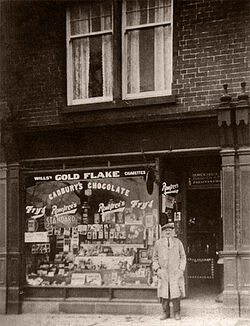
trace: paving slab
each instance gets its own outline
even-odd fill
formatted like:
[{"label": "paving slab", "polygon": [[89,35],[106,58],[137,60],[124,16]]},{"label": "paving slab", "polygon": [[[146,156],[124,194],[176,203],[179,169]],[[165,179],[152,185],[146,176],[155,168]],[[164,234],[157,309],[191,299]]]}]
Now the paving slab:
[{"label": "paving slab", "polygon": [[15,325],[20,326],[138,326],[210,326],[250,326],[250,320],[235,318],[230,318],[214,316],[185,316],[179,321],[177,321],[172,318],[164,321],[160,321],[158,316],[127,315],[91,315],[89,314],[85,315],[61,314],[57,315],[53,314],[24,314],[20,315],[0,315],[0,326],[11,326]]}]

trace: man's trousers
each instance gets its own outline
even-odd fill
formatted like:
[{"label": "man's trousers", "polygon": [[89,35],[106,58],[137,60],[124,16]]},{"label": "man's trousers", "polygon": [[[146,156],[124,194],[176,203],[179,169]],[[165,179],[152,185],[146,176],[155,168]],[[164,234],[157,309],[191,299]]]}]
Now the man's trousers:
[{"label": "man's trousers", "polygon": [[176,313],[180,313],[180,298],[171,299],[171,300],[170,299],[162,298],[162,300],[161,301],[163,310],[166,314],[166,315],[170,316],[170,300],[171,302],[172,300],[173,306],[173,310],[174,316]]}]

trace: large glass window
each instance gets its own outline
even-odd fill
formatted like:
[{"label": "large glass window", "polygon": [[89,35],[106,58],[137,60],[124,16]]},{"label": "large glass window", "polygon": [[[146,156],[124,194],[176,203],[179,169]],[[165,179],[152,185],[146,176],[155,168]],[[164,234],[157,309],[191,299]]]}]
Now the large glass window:
[{"label": "large glass window", "polygon": [[104,171],[99,170],[67,173],[49,173],[41,175],[30,175],[26,180],[25,235],[26,282],[29,286],[49,286],[53,285],[78,286],[107,286],[111,285],[128,286],[138,285],[145,286],[156,285],[156,280],[151,271],[151,262],[153,245],[158,237],[159,220],[158,215],[158,195],[156,187],[151,195],[147,192],[145,181],[146,170],[133,168]]}]

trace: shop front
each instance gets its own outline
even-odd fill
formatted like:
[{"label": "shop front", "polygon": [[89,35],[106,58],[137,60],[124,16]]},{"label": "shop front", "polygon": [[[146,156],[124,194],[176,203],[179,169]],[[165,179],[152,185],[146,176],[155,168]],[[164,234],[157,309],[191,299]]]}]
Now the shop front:
[{"label": "shop front", "polygon": [[156,240],[160,237],[162,225],[171,220],[175,223],[176,235],[183,241],[187,255],[188,261],[185,278],[187,296],[192,297],[194,291],[205,294],[201,283],[207,282],[208,287],[215,286],[214,298],[219,294],[222,281],[217,262],[222,239],[220,209],[220,185],[219,160],[218,156],[179,156],[170,158],[164,154],[153,159],[146,165],[131,164],[109,168],[94,167],[59,170],[30,171],[25,173],[25,196],[23,234],[24,258],[23,265],[24,283],[23,310],[29,311],[30,303],[50,301],[48,309],[52,309],[52,302],[56,303],[55,311],[59,312],[72,311],[71,303],[77,301],[83,303],[75,312],[96,312],[96,303],[135,302],[157,303],[157,276],[151,267],[153,248]]},{"label": "shop front", "polygon": [[[122,313],[146,313],[155,312],[159,306],[157,296],[157,278],[151,267],[152,250],[161,233],[161,226],[171,219],[175,224],[176,235],[183,242],[188,261],[185,276],[187,297],[192,299],[195,290],[204,296],[213,287],[213,299],[225,288],[225,259],[219,257],[225,237],[230,229],[228,218],[221,218],[223,205],[220,199],[225,197],[225,189],[232,189],[222,186],[226,179],[221,177],[227,168],[221,157],[221,152],[214,130],[215,121],[203,119],[203,138],[199,138],[201,127],[193,120],[188,123],[159,123],[152,125],[130,125],[106,128],[96,128],[62,131],[36,131],[22,135],[19,147],[23,149],[20,164],[13,165],[8,173],[7,194],[17,205],[10,205],[6,215],[7,231],[6,236],[9,240],[8,264],[6,268],[8,272],[8,311],[23,312],[67,312],[100,313],[118,311]],[[130,302],[129,308],[123,309]],[[222,271],[224,265],[224,277]]]}]

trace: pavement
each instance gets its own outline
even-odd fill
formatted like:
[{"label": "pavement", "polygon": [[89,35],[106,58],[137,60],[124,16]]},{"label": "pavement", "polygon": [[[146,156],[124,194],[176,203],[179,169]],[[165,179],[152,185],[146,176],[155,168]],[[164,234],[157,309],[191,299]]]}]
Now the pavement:
[{"label": "pavement", "polygon": [[10,315],[0,315],[0,326],[78,326],[161,326],[227,326],[250,326],[250,319],[239,318],[235,317],[232,318],[213,315],[209,316],[202,316],[202,310],[200,316],[183,316],[181,320],[177,321],[172,318],[162,321],[159,320],[159,316],[155,315],[154,316],[136,315],[99,315],[65,314],[32,314]]}]

